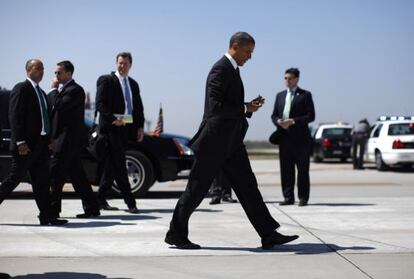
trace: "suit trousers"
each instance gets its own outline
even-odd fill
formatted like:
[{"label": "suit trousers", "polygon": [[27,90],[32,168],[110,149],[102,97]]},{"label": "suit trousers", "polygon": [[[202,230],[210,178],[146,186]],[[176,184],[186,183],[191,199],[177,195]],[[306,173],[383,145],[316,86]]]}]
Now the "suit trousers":
[{"label": "suit trousers", "polygon": [[40,212],[39,219],[46,220],[50,218],[50,195],[49,190],[50,186],[49,175],[49,159],[48,140],[44,137],[41,139],[28,155],[23,156],[18,154],[18,150],[16,149],[12,151],[12,157],[10,174],[4,179],[0,186],[0,205],[4,200],[19,184],[25,177],[29,173],[36,204]]},{"label": "suit trousers", "polygon": [[295,177],[295,165],[297,169],[297,174],[298,196],[300,200],[308,201],[310,193],[310,180],[309,176],[310,158],[310,141],[297,142],[285,137],[281,139],[279,147],[279,154],[282,188],[284,199],[293,202],[295,199],[294,193]]},{"label": "suit trousers", "polygon": [[367,137],[364,135],[360,135],[356,134],[358,135],[353,135],[352,142],[352,154],[353,168],[355,169],[359,168],[363,168],[364,156],[365,148],[367,140]]},{"label": "suit trousers", "polygon": [[61,211],[62,191],[67,178],[69,177],[75,191],[82,200],[83,208],[86,213],[99,211],[97,200],[95,195],[84,171],[80,156],[80,150],[70,150],[69,148],[61,151],[63,152],[54,153],[50,163],[51,181],[51,201],[52,213],[54,217],[58,217]]},{"label": "suit trousers", "polygon": [[210,191],[212,197],[219,197],[220,199],[224,197],[231,197],[232,192],[228,180],[225,176],[224,171],[219,171],[218,175],[216,177],[213,181]]},{"label": "suit trousers", "polygon": [[98,201],[104,205],[106,202],[106,195],[111,188],[115,180],[120,191],[128,208],[132,208],[136,207],[136,202],[131,190],[126,165],[125,149],[126,143],[126,131],[125,127],[117,127],[114,132],[108,133],[108,139],[109,143],[107,155],[103,162],[103,169],[98,194]]},{"label": "suit trousers", "polygon": [[257,182],[249,161],[246,150],[243,144],[227,158],[219,152],[207,152],[198,154],[192,169],[187,186],[184,192],[177,203],[170,226],[170,232],[179,238],[184,239],[188,238],[188,223],[191,215],[199,205],[207,193],[210,187],[212,182],[219,172],[223,170],[251,223],[257,232],[262,238],[272,234],[279,225],[272,217],[265,204],[258,188]]}]

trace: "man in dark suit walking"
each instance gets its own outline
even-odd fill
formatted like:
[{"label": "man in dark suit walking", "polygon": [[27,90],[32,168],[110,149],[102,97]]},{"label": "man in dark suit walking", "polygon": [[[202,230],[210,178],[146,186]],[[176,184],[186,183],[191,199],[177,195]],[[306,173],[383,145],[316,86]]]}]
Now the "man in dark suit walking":
[{"label": "man in dark suit walking", "polygon": [[26,64],[27,79],[23,82],[19,83],[14,87],[10,96],[9,109],[9,119],[11,131],[11,142],[10,147],[12,154],[12,162],[10,174],[4,179],[0,186],[0,204],[14,190],[26,175],[29,172],[36,203],[39,209],[40,213],[38,217],[41,225],[62,225],[68,222],[51,216],[49,186],[49,143],[50,129],[49,110],[47,98],[43,90],[39,86],[39,82],[42,80],[44,71],[43,63],[37,59],[30,59]]},{"label": "man in dark suit walking", "polygon": [[285,81],[287,89],[277,94],[273,112],[271,119],[278,130],[279,136],[279,153],[281,178],[284,201],[280,202],[280,205],[289,205],[294,204],[295,200],[294,192],[295,178],[295,165],[298,169],[297,182],[298,188],[299,206],[306,206],[308,203],[310,191],[309,169],[310,159],[311,137],[308,124],[315,120],[315,112],[314,105],[311,93],[298,87],[299,76],[300,74],[299,70],[295,68],[291,68],[285,71]]},{"label": "man in dark suit walking", "polygon": [[84,218],[95,217],[100,215],[98,204],[95,196],[83,168],[80,155],[85,142],[86,134],[84,121],[85,107],[85,93],[82,87],[77,84],[72,77],[74,70],[73,64],[69,61],[63,61],[58,63],[55,72],[56,78],[52,83],[52,90],[48,96],[52,105],[51,122],[52,122],[51,137],[53,156],[51,160],[51,200],[52,212],[56,218],[61,213],[62,190],[68,175],[76,192],[81,197],[85,213],[76,215],[77,218]]},{"label": "man in dark suit walking", "polygon": [[258,189],[256,178],[252,171],[243,140],[248,124],[246,118],[262,106],[262,101],[252,101],[244,104],[244,90],[238,67],[243,66],[245,62],[251,58],[255,45],[254,38],[244,32],[238,32],[231,37],[228,51],[212,68],[207,78],[204,112],[203,120],[198,131],[190,143],[196,154],[196,159],[192,169],[186,189],[178,201],[171,221],[169,230],[165,238],[165,242],[180,249],[200,249],[199,245],[192,243],[188,238],[188,223],[191,215],[201,202],[208,191],[213,180],[221,170],[223,170],[249,219],[261,238],[263,249],[270,249],[275,245],[290,242],[299,236],[285,236],[275,231],[280,225],[271,216]]},{"label": "man in dark suit walking", "polygon": [[[106,200],[106,195],[112,184],[115,179],[130,213],[138,213],[135,199],[132,193],[126,168],[126,164],[125,151],[127,146],[128,136],[128,132],[133,134],[137,142],[142,142],[144,135],[143,129],[144,123],[143,105],[140,95],[140,91],[138,83],[128,75],[130,69],[132,65],[132,55],[126,51],[117,55],[116,59],[117,67],[117,71],[110,74],[99,77],[97,83],[96,108],[99,113],[99,124],[100,132],[108,138],[109,145],[108,152],[103,164],[104,166],[98,194],[98,199],[101,209],[108,210],[117,210],[117,208],[109,206]],[[124,120],[116,115],[132,115],[133,122],[127,131]]]}]

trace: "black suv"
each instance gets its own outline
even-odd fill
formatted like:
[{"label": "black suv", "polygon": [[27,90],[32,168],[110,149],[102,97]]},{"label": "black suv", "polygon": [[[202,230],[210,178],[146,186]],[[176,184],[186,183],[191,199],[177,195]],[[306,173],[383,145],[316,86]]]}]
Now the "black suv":
[{"label": "black suv", "polygon": [[[132,140],[129,141],[126,153],[128,175],[131,185],[132,191],[136,197],[140,197],[144,196],[155,181],[162,182],[175,180],[181,178],[186,178],[195,158],[192,150],[187,146],[189,139],[185,137],[171,134],[162,134],[159,136],[154,136],[146,134],[142,143],[138,143]],[[8,106],[10,91],[2,90],[0,93],[0,182],[10,172],[11,160],[11,155],[9,150],[10,138],[10,132],[8,120]],[[85,148],[82,155],[82,162],[86,173],[92,185],[98,185],[101,175],[101,166]],[[92,127],[93,121],[89,118],[85,116],[85,126],[89,131]],[[116,193],[120,193],[114,181],[113,189]],[[30,182],[29,176],[25,182]]]}]

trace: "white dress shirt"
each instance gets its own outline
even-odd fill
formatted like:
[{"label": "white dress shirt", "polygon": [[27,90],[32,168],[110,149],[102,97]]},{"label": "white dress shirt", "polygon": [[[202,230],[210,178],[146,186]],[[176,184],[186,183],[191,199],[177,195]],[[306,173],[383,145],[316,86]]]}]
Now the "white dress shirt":
[{"label": "white dress shirt", "polygon": [[[39,94],[36,94],[36,95],[38,99],[39,104],[39,108],[41,112],[42,127],[41,134],[42,135],[46,135],[45,129],[45,125],[43,119],[43,113],[41,106],[41,100],[39,98]],[[36,86],[38,86],[38,84],[36,83],[28,77],[27,78],[32,85],[35,91],[37,92]],[[41,97],[47,106],[47,99],[46,101],[44,94],[43,96],[43,92],[39,92]]]},{"label": "white dress shirt", "polygon": [[230,54],[226,53],[225,52],[225,56],[229,59],[235,70],[238,68],[237,62],[235,60]]}]

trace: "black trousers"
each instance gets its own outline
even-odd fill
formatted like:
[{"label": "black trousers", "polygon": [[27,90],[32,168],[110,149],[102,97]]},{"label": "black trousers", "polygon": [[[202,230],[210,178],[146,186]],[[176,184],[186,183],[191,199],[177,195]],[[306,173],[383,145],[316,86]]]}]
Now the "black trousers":
[{"label": "black trousers", "polygon": [[218,152],[207,152],[198,154],[192,169],[186,189],[177,203],[170,225],[170,232],[179,238],[184,239],[188,238],[188,223],[191,215],[199,205],[207,193],[213,180],[221,170],[223,170],[251,223],[257,232],[262,238],[272,234],[279,225],[272,217],[265,204],[258,188],[257,182],[249,161],[246,150],[244,146],[241,146],[227,158]]},{"label": "black trousers", "polygon": [[210,189],[210,194],[211,192],[212,197],[217,197],[222,198],[228,196],[226,197],[231,197],[232,191],[228,180],[225,176],[224,171],[219,171],[218,175],[215,178]]},{"label": "black trousers", "polygon": [[96,197],[88,180],[83,167],[80,156],[80,150],[63,150],[62,152],[54,153],[52,157],[50,166],[51,178],[51,203],[52,213],[56,218],[61,211],[62,195],[62,190],[67,178],[69,177],[75,191],[82,200],[83,208],[86,213],[97,212],[99,209]]},{"label": "black trousers", "polygon": [[136,207],[136,202],[131,190],[131,186],[129,182],[126,166],[125,148],[126,144],[126,129],[123,127],[117,127],[115,130],[107,135],[109,143],[108,153],[103,162],[103,169],[98,194],[98,201],[104,205],[106,202],[106,197],[108,192],[111,188],[114,180],[115,180],[120,191],[128,208]]},{"label": "black trousers", "polygon": [[2,182],[0,186],[0,205],[4,200],[19,184],[29,172],[32,187],[36,203],[39,210],[39,220],[46,220],[50,218],[50,194],[49,190],[50,186],[49,175],[49,159],[48,140],[42,137],[35,148],[32,148],[30,154],[23,156],[18,154],[17,150],[12,151],[11,172]]},{"label": "black trousers", "polygon": [[352,143],[353,147],[352,150],[352,154],[353,168],[355,169],[359,168],[363,168],[363,163],[364,157],[365,147],[367,140],[366,136],[364,135],[353,135],[352,139]]},{"label": "black trousers", "polygon": [[310,180],[309,176],[310,156],[310,142],[307,141],[299,143],[292,141],[287,138],[281,140],[279,147],[279,152],[280,168],[282,188],[284,199],[290,201],[294,201],[295,199],[294,191],[295,181],[295,166],[297,169],[297,176],[298,196],[300,200],[308,201],[310,193]]}]

